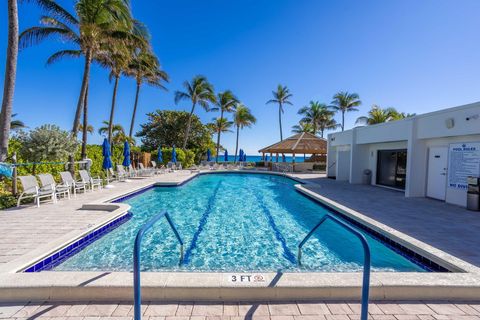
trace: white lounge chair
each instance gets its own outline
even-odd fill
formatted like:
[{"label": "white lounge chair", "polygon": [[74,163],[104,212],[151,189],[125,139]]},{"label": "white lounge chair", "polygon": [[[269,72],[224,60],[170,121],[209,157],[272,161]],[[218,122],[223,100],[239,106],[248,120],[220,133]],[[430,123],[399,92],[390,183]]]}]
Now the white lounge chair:
[{"label": "white lounge chair", "polygon": [[176,170],[176,166],[175,163],[171,162],[168,162],[167,165],[167,171],[172,172],[174,172]]},{"label": "white lounge chair", "polygon": [[73,178],[72,174],[68,171],[64,171],[66,172],[60,172],[60,175],[62,179],[63,184],[73,190],[74,197],[76,197],[76,194],[77,190],[81,190],[82,190],[82,188],[85,193],[87,189],[87,184],[82,181],[77,181]]},{"label": "white lounge chair", "polygon": [[126,171],[124,166],[122,165],[118,165],[116,166],[117,170],[118,177],[122,177],[125,182],[130,176],[129,173]]},{"label": "white lounge chair", "polygon": [[40,207],[40,199],[45,198],[51,198],[55,204],[56,199],[55,194],[53,189],[45,190],[39,187],[38,183],[35,177],[31,175],[26,176],[19,176],[23,189],[23,191],[20,195],[17,202],[17,207],[20,206],[21,200],[27,198],[34,198],[34,203],[36,203],[37,207]]},{"label": "white lounge chair", "polygon": [[129,176],[131,177],[135,177],[140,175],[140,174],[139,170],[138,170],[134,168],[133,167],[131,163],[128,168],[128,172],[127,170]]},{"label": "white lounge chair", "polygon": [[144,163],[139,163],[140,171],[141,169],[141,174],[144,176],[149,176],[154,175],[154,170],[151,169],[153,168],[145,168],[143,164]]},{"label": "white lounge chair", "polygon": [[86,184],[90,187],[93,192],[95,187],[97,187],[97,191],[98,190],[102,189],[102,184],[103,182],[101,178],[97,177],[98,178],[93,178],[89,173],[87,170],[79,170],[79,172],[82,182]]},{"label": "white lounge chair", "polygon": [[53,191],[55,195],[55,202],[62,195],[66,196],[69,200],[70,198],[70,188],[68,185],[62,184],[57,184],[51,174],[47,173],[48,174],[39,174],[38,177],[39,178],[42,185],[42,189],[47,190],[53,190]]}]

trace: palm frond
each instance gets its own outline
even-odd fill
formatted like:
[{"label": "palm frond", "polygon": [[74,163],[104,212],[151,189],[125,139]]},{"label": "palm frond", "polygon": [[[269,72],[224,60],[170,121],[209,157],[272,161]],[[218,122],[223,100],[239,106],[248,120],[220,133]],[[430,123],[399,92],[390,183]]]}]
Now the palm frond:
[{"label": "palm frond", "polygon": [[50,65],[59,61],[66,57],[75,58],[79,58],[82,54],[81,50],[62,50],[52,54],[48,59],[47,58],[46,65]]},{"label": "palm frond", "polygon": [[56,27],[32,27],[25,30],[20,34],[19,39],[19,49],[23,49],[30,46],[38,44],[49,37],[54,35],[66,37],[69,37],[69,31],[62,28]]},{"label": "palm frond", "polygon": [[46,12],[52,15],[62,19],[66,21],[66,22],[74,25],[79,23],[76,17],[71,14],[66,10],[54,1],[52,0],[23,0],[24,2],[33,3],[34,3],[44,10]]}]

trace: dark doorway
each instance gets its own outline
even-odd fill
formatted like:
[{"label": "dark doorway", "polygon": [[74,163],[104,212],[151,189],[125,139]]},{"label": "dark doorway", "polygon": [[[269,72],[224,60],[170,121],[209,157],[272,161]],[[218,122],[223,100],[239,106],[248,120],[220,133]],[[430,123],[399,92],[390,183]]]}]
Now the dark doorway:
[{"label": "dark doorway", "polygon": [[376,184],[391,187],[404,190],[405,189],[406,177],[407,155],[407,149],[400,149],[398,150],[379,150],[377,156],[377,167]]}]

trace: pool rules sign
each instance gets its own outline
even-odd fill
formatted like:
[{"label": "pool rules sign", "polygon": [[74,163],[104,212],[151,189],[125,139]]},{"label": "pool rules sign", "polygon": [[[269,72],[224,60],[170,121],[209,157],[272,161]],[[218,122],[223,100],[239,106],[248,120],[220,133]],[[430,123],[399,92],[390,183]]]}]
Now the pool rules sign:
[{"label": "pool rules sign", "polygon": [[467,176],[473,176],[477,177],[480,176],[480,142],[476,142],[474,143],[462,143],[450,144],[449,151],[448,176],[448,187],[450,188],[467,190]]}]

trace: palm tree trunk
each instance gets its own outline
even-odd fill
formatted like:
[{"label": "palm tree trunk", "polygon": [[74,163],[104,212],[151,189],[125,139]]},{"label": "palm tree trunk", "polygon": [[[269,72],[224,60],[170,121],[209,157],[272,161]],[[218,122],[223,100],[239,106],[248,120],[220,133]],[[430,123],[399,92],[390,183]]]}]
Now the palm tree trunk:
[{"label": "palm tree trunk", "polygon": [[86,154],[86,150],[88,134],[88,94],[89,90],[87,85],[87,89],[85,95],[83,113],[83,124],[82,141],[81,158],[82,160],[86,159],[87,155]]},{"label": "palm tree trunk", "polygon": [[[216,162],[218,163],[219,150],[220,142],[221,131],[219,127],[218,130],[217,139],[216,156]],[[222,110],[221,110],[221,115],[220,119],[221,123],[223,119],[223,115],[224,111]]]},{"label": "palm tree trunk", "polygon": [[134,126],[136,113],[137,108],[140,89],[141,83],[137,82],[136,93],[134,107],[132,116],[131,121],[129,133],[129,137],[132,138]]},{"label": "palm tree trunk", "polygon": [[108,133],[108,140],[111,146],[112,146],[112,142],[113,124],[114,114],[115,108],[117,91],[119,78],[119,75],[116,75],[115,78],[113,93],[111,107],[109,120]]},{"label": "palm tree trunk", "polygon": [[193,115],[196,104],[197,103],[193,103],[192,106],[192,108],[188,118],[187,123],[185,135],[184,139],[183,148],[185,150],[187,145],[189,133],[191,128],[191,119]]},{"label": "palm tree trunk", "polygon": [[8,0],[8,41],[4,84],[4,88],[0,118],[0,161],[5,161],[8,154],[8,145],[10,130],[10,125],[13,106],[13,101],[15,85],[18,53],[18,39],[19,35],[18,18],[18,13],[17,0]]},{"label": "palm tree trunk", "polygon": [[322,128],[320,129],[321,133],[321,138],[325,137],[324,136],[324,128]]},{"label": "palm tree trunk", "polygon": [[344,130],[344,120],[345,112],[346,111],[342,110],[342,133]]},{"label": "palm tree trunk", "polygon": [[281,141],[283,141],[282,126],[281,115],[282,105],[283,104],[279,103],[279,123],[280,133],[280,137]]},{"label": "palm tree trunk", "polygon": [[84,99],[86,99],[86,92],[89,82],[89,76],[91,64],[92,60],[90,51],[87,51],[85,59],[84,71],[83,76],[81,89],[77,104],[76,112],[75,115],[72,129],[72,133],[76,138],[78,130],[80,123],[81,114],[83,107],[84,103]]},{"label": "palm tree trunk", "polygon": [[237,155],[238,148],[239,138],[239,126],[237,126],[236,139],[235,155],[234,159],[234,163],[236,163]]}]

